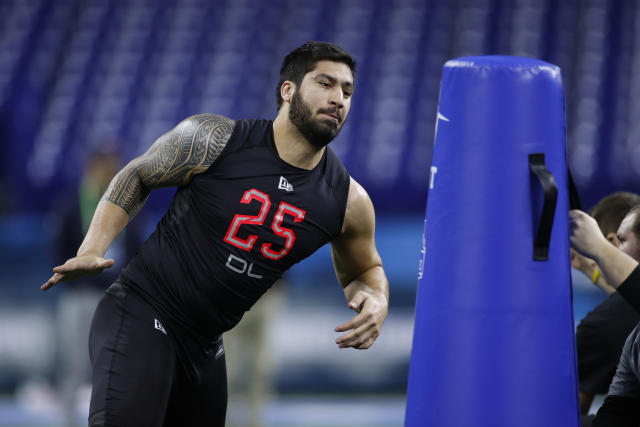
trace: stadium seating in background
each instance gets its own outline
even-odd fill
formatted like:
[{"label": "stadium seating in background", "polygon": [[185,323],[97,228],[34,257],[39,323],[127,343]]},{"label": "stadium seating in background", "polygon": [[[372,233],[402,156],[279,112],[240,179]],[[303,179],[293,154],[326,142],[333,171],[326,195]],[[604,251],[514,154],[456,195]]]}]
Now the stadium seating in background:
[{"label": "stadium seating in background", "polygon": [[447,59],[464,55],[505,54],[537,57],[561,66],[566,85],[570,163],[579,188],[588,188],[585,204],[614,189],[638,187],[640,164],[638,87],[640,6],[631,0],[493,2],[488,0],[453,2],[410,0],[340,0],[331,7],[309,0],[242,1],[166,0],[99,1],[95,0],[25,0],[0,3],[0,121],[3,155],[1,178],[10,189],[16,211],[40,211],[49,207],[58,194],[70,188],[77,179],[84,154],[93,145],[113,136],[126,141],[125,157],[130,158],[142,152],[153,140],[184,117],[199,112],[213,112],[233,117],[275,117],[274,95],[280,61],[285,53],[308,39],[322,39],[340,43],[360,61],[352,116],[334,146],[354,176],[367,187],[379,211],[421,211],[424,207],[441,66]]}]

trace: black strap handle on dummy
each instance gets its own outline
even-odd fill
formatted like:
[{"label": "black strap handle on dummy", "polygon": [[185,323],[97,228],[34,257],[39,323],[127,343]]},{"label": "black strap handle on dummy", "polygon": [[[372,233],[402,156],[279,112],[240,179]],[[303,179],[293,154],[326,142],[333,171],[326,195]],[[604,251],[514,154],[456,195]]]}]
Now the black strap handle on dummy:
[{"label": "black strap handle on dummy", "polygon": [[557,200],[558,190],[554,177],[545,165],[545,158],[544,153],[534,153],[529,155],[529,166],[531,171],[538,179],[542,187],[544,194],[544,200],[542,212],[534,244],[533,260],[540,261],[548,260],[548,256],[549,246],[555,210]]},{"label": "black strap handle on dummy", "polygon": [[569,197],[569,204],[571,210],[575,209],[582,210],[582,206],[580,201],[578,192],[571,174],[570,170],[568,168],[568,175]]}]

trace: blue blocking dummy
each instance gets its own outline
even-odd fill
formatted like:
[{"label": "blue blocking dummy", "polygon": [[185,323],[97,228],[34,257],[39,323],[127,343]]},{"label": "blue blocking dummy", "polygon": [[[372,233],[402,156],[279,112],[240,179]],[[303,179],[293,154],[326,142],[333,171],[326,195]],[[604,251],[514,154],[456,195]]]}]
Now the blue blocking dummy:
[{"label": "blue blocking dummy", "polygon": [[488,56],[462,58],[446,62],[443,70],[418,287],[414,335],[410,369],[405,426],[462,427],[579,427],[568,230],[568,203],[564,98],[560,69],[555,65],[528,58]]}]

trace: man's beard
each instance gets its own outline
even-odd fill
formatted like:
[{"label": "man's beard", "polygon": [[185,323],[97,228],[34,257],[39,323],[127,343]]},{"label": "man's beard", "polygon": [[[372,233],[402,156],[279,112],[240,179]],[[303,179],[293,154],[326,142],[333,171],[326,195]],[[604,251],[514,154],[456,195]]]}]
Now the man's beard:
[{"label": "man's beard", "polygon": [[[293,95],[289,113],[289,119],[297,128],[307,141],[318,148],[322,148],[331,142],[338,134],[341,128],[340,124],[334,122],[329,119],[320,121],[311,119],[312,114],[311,110],[302,98],[297,90]],[[342,118],[336,107],[335,111],[330,109],[319,109],[317,113],[329,113],[338,115],[340,121]]]}]

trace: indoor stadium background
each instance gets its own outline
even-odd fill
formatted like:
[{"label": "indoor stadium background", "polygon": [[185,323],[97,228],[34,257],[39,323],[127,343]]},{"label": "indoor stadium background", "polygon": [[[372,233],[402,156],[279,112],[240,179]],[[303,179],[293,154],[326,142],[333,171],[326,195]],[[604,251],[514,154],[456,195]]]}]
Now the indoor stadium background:
[{"label": "indoor stadium background", "polygon": [[[200,112],[218,113],[233,118],[276,117],[275,88],[283,55],[309,39],[339,43],[358,60],[355,94],[349,120],[332,146],[352,174],[368,191],[378,212],[377,241],[391,285],[391,311],[380,339],[369,352],[336,350],[333,328],[351,317],[332,270],[327,248],[292,270],[278,294],[282,297],[267,322],[268,344],[260,357],[270,361],[275,395],[263,408],[264,426],[401,426],[412,335],[412,318],[441,68],[446,59],[468,55],[499,54],[535,57],[561,66],[565,86],[569,164],[585,209],[607,193],[619,190],[640,191],[640,6],[634,0],[415,0],[348,0],[324,2],[295,0],[120,0],[0,0],[0,303],[0,426],[62,426],[51,384],[56,382],[56,300],[64,285],[44,294],[39,289],[52,269],[50,214],[69,191],[75,191],[88,152],[100,148],[114,148],[127,160],[143,152],[159,136],[185,117]],[[155,192],[144,209],[145,231],[150,232],[171,198],[173,190]],[[578,318],[603,295],[588,285],[574,284]],[[231,401],[230,416],[243,417],[245,401]]]}]

